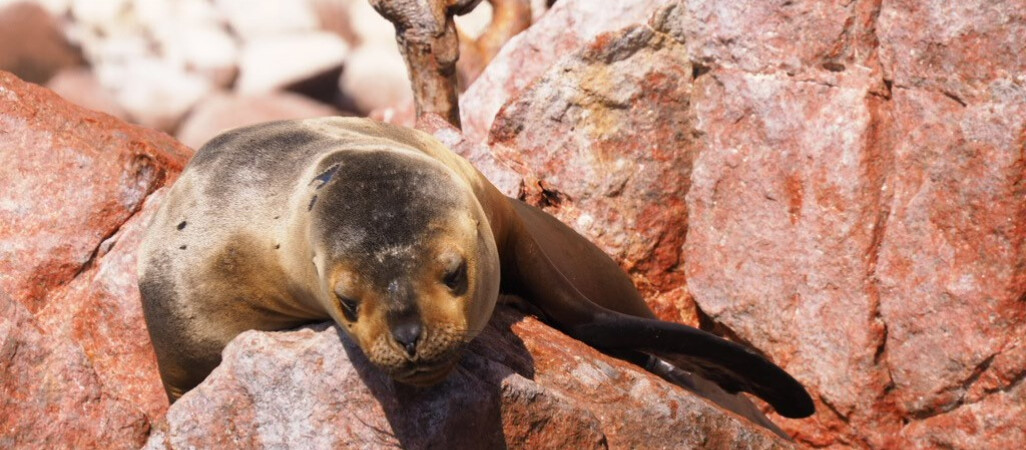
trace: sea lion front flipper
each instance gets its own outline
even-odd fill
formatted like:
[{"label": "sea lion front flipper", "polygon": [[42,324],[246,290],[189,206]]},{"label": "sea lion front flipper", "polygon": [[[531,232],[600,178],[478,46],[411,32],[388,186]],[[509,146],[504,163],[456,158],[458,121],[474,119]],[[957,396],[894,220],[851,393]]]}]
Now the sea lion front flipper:
[{"label": "sea lion front flipper", "polygon": [[781,414],[788,417],[806,417],[814,412],[813,402],[803,387],[787,373],[767,359],[743,346],[689,326],[656,320],[627,277],[612,260],[586,239],[543,211],[515,200],[510,200],[517,221],[510,234],[503,262],[503,278],[512,278],[516,289],[533,302],[564,332],[593,346],[608,351],[633,350],[646,352],[717,383],[728,392],[747,391],[767,401]]}]

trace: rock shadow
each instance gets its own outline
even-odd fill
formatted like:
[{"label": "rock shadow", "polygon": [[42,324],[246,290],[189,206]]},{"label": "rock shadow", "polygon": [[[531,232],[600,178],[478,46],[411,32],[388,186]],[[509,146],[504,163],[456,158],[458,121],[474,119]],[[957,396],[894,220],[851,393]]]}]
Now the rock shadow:
[{"label": "rock shadow", "polygon": [[340,333],[340,340],[358,375],[382,407],[392,432],[402,448],[408,449],[455,448],[478,448],[503,449],[508,447],[503,427],[503,380],[512,375],[534,379],[534,360],[521,339],[513,333],[511,326],[524,318],[524,314],[499,303],[487,326],[467,347],[459,364],[447,378],[435,386],[420,388],[398,383],[372,365],[362,351],[352,340]]}]

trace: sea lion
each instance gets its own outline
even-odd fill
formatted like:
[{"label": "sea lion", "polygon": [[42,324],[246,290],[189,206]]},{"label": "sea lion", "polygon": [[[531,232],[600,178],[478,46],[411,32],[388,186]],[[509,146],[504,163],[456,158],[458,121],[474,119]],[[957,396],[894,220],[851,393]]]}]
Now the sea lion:
[{"label": "sea lion", "polygon": [[245,329],[281,330],[316,321],[333,320],[353,338],[372,363],[400,382],[427,386],[442,380],[459,360],[460,350],[486,325],[501,290],[524,297],[555,327],[601,350],[638,363],[764,425],[772,427],[737,391],[747,391],[764,399],[785,417],[804,417],[814,412],[813,402],[803,387],[786,372],[753,351],[695,328],[656,320],[625,273],[599,248],[547,213],[502,194],[466,161],[426,133],[357,118],[324,118],[266,123],[225,132],[201,148],[169,192],[147,232],[141,248],[139,270],[143,307],[165,389],[172,402],[203,380],[220,361],[222,348]]}]

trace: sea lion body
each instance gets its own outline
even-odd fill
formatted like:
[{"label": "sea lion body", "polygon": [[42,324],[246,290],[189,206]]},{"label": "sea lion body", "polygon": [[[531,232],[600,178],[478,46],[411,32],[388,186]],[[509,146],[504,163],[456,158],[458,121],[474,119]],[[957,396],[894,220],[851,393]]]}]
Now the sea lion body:
[{"label": "sea lion body", "polygon": [[[140,286],[145,314],[165,386],[172,402],[201,381],[220,361],[220,352],[234,336],[248,329],[279,330],[331,318],[348,332],[374,364],[401,382],[427,386],[442,379],[458,361],[459,351],[487,324],[501,287],[532,302],[554,326],[600,349],[645,365],[741,414],[773,428],[743,397],[732,394],[742,389],[760,395],[786,416],[810,415],[813,406],[802,386],[775,365],[747,349],[690,327],[657,321],[624,272],[598,248],[545,212],[504,196],[468,163],[426,133],[362,119],[324,118],[269,123],[226,132],[203,147],[176,182],[147,232],[140,254]],[[675,375],[667,362],[694,373]]]}]

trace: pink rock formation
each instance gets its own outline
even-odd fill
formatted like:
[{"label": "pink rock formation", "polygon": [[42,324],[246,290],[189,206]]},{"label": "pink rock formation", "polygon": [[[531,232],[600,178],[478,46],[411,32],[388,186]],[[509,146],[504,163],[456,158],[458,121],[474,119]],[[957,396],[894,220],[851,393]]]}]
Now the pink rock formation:
[{"label": "pink rock formation", "polygon": [[158,425],[145,448],[277,447],[290,448],[381,447],[424,448],[687,448],[704,447],[735,448],[788,448],[787,444],[774,435],[681,390],[632,365],[608,357],[534,320],[500,307],[486,330],[473,342],[455,372],[438,386],[422,390],[398,384],[370,365],[357,346],[335,326],[319,325],[285,333],[245,332],[225,349],[225,361],[196,389],[186,394],[169,410],[166,421]]},{"label": "pink rock formation", "polygon": [[6,149],[0,156],[0,179],[5,181],[0,195],[0,280],[0,286],[34,313],[42,309],[51,290],[67,284],[92,260],[101,242],[112,235],[139,208],[147,195],[174,178],[191,155],[191,151],[163,133],[127,125],[109,116],[70,105],[51,91],[23,82],[6,72],[0,72],[0,148]]},{"label": "pink rock formation", "polygon": [[541,206],[575,228],[616,259],[632,275],[636,284],[665,318],[694,324],[698,322],[679,267],[687,220],[684,197],[689,187],[690,160],[694,157],[693,116],[690,110],[692,68],[682,44],[660,29],[641,25],[602,35],[582,49],[563,58],[507,103],[495,117],[489,138],[498,157],[525,176],[524,197],[532,204]]},{"label": "pink rock formation", "polygon": [[149,425],[145,415],[130,402],[105,392],[85,352],[73,342],[52,339],[41,331],[26,307],[0,290],[0,445],[6,448],[137,448],[147,436]]},{"label": "pink rock formation", "polygon": [[[843,4],[803,1],[740,3],[665,1],[672,6],[652,26],[687,49],[673,51],[663,44],[627,45],[636,28],[599,36],[589,43],[571,42],[552,59],[530,60],[531,38],[560,32],[555,19],[543,20],[501,52],[492,67],[526,68],[522,77],[470,88],[463,102],[467,128],[486,126],[497,157],[524,176],[526,189],[541,185],[543,196],[526,196],[542,206],[567,192],[561,204],[548,208],[613,254],[644,288],[652,272],[638,272],[632,259],[616,245],[654,229],[640,218],[661,216],[631,205],[635,200],[668,212],[658,230],[685,230],[679,266],[666,265],[665,272],[681,277],[665,285],[684,289],[673,300],[693,296],[701,325],[759,348],[809,386],[817,400],[819,413],[811,419],[783,422],[801,443],[816,446],[897,447],[921,446],[996,447],[1026,441],[1026,422],[1021,421],[1026,355],[1022,341],[1026,292],[1026,182],[1026,91],[1023,80],[1025,47],[1023,5],[1013,1],[951,7],[910,2],[859,1]],[[589,198],[634,170],[602,170],[615,160],[644,161],[645,171],[675,170],[683,179],[663,187]],[[642,125],[647,117],[669,117],[680,116],[678,144]],[[651,148],[669,147],[678,152],[663,168],[650,168],[656,153],[641,151],[648,142]],[[656,81],[635,82],[645,73],[672,74],[671,91]],[[588,99],[604,100],[597,112],[583,108]],[[600,145],[610,135],[625,144],[611,148]],[[622,61],[632,61],[609,73],[599,69]],[[645,53],[671,53],[646,64]],[[485,106],[496,97],[505,103],[500,109]],[[685,198],[679,210],[667,199]],[[604,218],[605,222],[578,221],[588,216]],[[617,57],[594,58],[603,49]],[[666,298],[648,295],[652,303],[663,303]]]},{"label": "pink rock formation", "polygon": [[[872,448],[1016,448],[1026,441],[1026,344],[1026,87],[1026,9],[1017,1],[951,3],[862,0],[838,4],[807,0],[746,3],[686,1],[569,2],[561,1],[533,27],[510,43],[461,100],[467,135],[429,119],[418,124],[467,157],[507,192],[543,205],[614,254],[663,317],[696,323],[762,350],[808,386],[817,402],[817,415],[803,420],[773,419],[805,446]],[[772,436],[627,364],[608,358],[528,318],[501,311],[450,379],[435,391],[405,390],[372,370],[335,328],[321,325],[284,333],[247,333],[229,347],[224,365],[160,419],[165,406],[137,308],[132,250],[160,195],[143,205],[146,196],[172,180],[191,153],[166,137],[68,106],[51,94],[0,73],[0,148],[13,149],[0,155],[0,285],[11,297],[0,296],[0,445],[137,447],[146,437],[148,423],[158,423],[148,445],[331,445],[344,439],[364,446],[489,444],[530,447],[769,447],[783,445]]]},{"label": "pink rock formation", "polygon": [[146,439],[150,422],[163,414],[168,404],[157,377],[155,359],[142,319],[135,273],[135,250],[153,209],[141,214],[147,195],[174,179],[192,152],[164,134],[128,125],[113,118],[68,104],[55,94],[0,72],[0,147],[4,148],[0,173],[4,186],[0,195],[0,287],[5,291],[2,308],[0,372],[0,442],[20,447],[135,448]]},{"label": "pink rock formation", "polygon": [[564,0],[558,2],[531,27],[509,41],[462,96],[460,100],[462,126],[468,140],[480,142],[486,139],[496,113],[513,95],[526,87],[558,60],[603,33],[617,30],[628,25],[644,22],[659,5],[664,4],[666,0],[613,0],[598,2],[587,0]]}]

